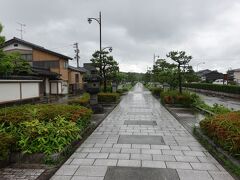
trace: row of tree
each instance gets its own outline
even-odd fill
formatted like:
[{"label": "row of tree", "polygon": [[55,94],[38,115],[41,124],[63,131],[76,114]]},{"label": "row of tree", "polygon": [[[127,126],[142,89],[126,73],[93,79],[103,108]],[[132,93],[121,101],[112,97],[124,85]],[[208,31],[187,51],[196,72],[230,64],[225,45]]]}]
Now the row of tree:
[{"label": "row of tree", "polygon": [[198,76],[194,73],[192,66],[189,65],[190,60],[191,62],[192,56],[187,55],[186,52],[182,51],[171,51],[165,56],[169,58],[174,61],[173,63],[169,63],[166,59],[158,59],[153,66],[152,70],[148,70],[144,77],[144,81],[147,82],[158,82],[162,84],[164,83],[168,83],[169,84],[171,88],[179,88],[179,91],[181,94],[182,90],[182,82],[194,82],[199,80]]}]

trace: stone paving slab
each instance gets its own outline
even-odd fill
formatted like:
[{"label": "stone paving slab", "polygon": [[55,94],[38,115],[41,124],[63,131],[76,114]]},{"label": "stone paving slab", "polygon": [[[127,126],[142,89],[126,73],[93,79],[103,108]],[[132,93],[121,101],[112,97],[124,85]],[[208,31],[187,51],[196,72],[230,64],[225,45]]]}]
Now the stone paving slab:
[{"label": "stone paving slab", "polygon": [[131,120],[126,120],[125,122],[124,120],[124,125],[147,125],[156,126],[157,125],[156,121],[145,121]]},{"label": "stone paving slab", "polygon": [[[125,96],[121,102],[105,119],[66,162],[55,174],[51,179],[65,179],[104,180],[108,180],[107,175],[109,168],[114,169],[112,175],[120,173],[127,180],[128,175],[132,177],[131,180],[137,177],[139,173],[161,172],[171,179],[172,176],[168,176],[172,173],[177,174],[180,180],[197,179],[205,180],[222,179],[232,180],[233,179],[230,175],[207,151],[148,91],[143,91],[142,84],[137,84],[134,89]],[[127,125],[128,121],[156,121],[156,125]],[[161,175],[148,176],[147,180],[152,180],[149,177],[156,178],[161,177]],[[138,169],[131,169],[134,167]],[[134,174],[133,178],[131,174]]]},{"label": "stone paving slab", "polygon": [[121,144],[147,144],[160,145],[164,145],[165,143],[162,136],[158,136],[142,135],[120,135],[119,140],[118,138],[118,143]]},{"label": "stone paving slab", "polygon": [[106,174],[104,180],[167,180],[179,180],[178,174],[177,174],[176,170],[170,169],[152,168],[145,168],[127,167],[108,167],[107,173]]}]

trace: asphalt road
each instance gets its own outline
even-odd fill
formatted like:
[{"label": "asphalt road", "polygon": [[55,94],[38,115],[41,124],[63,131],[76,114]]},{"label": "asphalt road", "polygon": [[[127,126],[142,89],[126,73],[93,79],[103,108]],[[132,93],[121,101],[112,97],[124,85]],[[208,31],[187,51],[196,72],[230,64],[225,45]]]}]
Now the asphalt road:
[{"label": "asphalt road", "polygon": [[212,95],[207,96],[207,95],[201,93],[197,93],[202,99],[203,100],[204,100],[206,104],[211,105],[211,106],[216,103],[219,104],[220,104],[230,109],[236,110],[240,110],[240,100],[236,100],[231,98],[224,97],[210,96]]}]

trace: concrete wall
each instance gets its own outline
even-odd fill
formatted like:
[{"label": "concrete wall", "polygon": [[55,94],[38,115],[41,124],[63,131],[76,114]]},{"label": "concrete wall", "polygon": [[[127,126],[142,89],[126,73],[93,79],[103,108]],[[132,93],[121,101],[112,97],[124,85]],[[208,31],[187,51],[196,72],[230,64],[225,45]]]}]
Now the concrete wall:
[{"label": "concrete wall", "polygon": [[39,84],[41,81],[40,79],[39,81],[33,80],[0,80],[0,104],[10,102],[23,100],[35,98],[39,98],[40,97],[40,93]]}]

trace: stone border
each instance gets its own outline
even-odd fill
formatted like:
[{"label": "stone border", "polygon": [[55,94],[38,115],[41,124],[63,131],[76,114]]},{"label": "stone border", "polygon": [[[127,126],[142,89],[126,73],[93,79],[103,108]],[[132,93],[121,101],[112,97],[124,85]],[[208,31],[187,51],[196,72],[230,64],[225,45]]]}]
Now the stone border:
[{"label": "stone border", "polygon": [[[240,161],[236,159],[230,155],[219,146],[216,144],[215,144],[213,140],[212,140],[204,134],[200,128],[201,127],[195,127],[193,132],[194,132],[195,137],[197,137],[198,141],[212,154],[216,160],[227,169],[229,170],[232,176],[234,176],[234,178],[238,179],[238,178],[234,171],[237,169],[240,173]],[[229,165],[230,163],[230,167]]]},{"label": "stone border", "polygon": [[[200,129],[200,128],[195,126],[195,127],[192,132],[190,132],[208,151],[223,167],[227,169],[230,174],[236,179],[239,179],[233,171],[228,165],[227,167],[226,161],[230,162],[235,168],[239,168],[240,171],[240,161],[239,161],[235,159],[231,156],[229,155],[218,146],[210,139],[205,135],[204,135]],[[168,107],[164,105],[164,106],[170,114],[174,116],[178,121],[178,122],[184,126],[179,120],[179,116],[175,113]],[[184,127],[188,132],[190,131]]]}]

